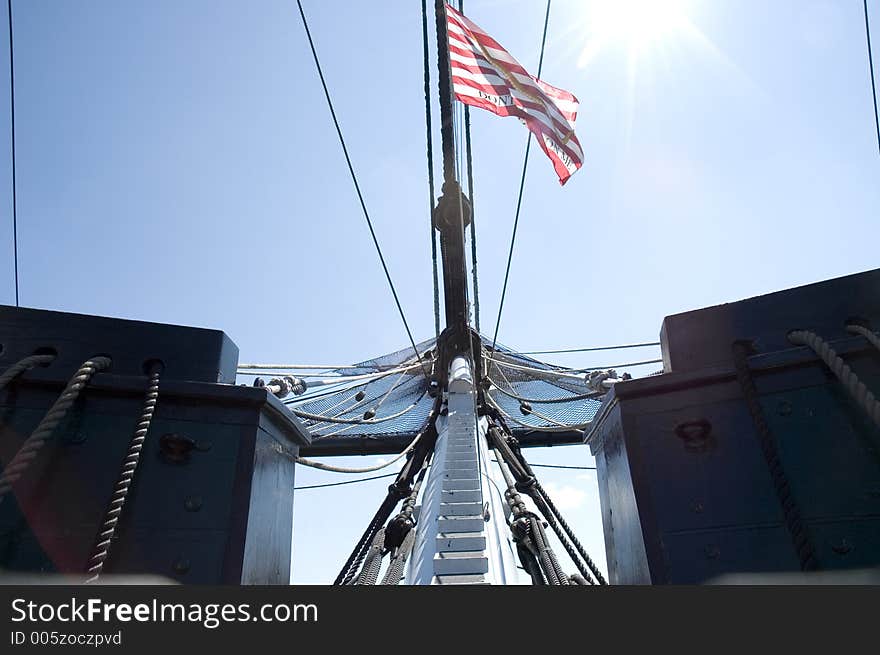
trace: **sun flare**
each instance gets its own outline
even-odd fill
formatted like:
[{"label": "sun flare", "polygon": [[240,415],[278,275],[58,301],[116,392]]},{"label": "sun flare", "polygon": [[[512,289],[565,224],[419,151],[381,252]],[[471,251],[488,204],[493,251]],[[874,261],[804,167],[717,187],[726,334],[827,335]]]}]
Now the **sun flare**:
[{"label": "sun flare", "polygon": [[666,45],[693,28],[688,18],[689,0],[585,0],[580,21],[587,36],[587,44],[581,54],[579,63],[583,66],[601,50],[612,48],[623,48],[631,56],[637,56],[642,53]]}]

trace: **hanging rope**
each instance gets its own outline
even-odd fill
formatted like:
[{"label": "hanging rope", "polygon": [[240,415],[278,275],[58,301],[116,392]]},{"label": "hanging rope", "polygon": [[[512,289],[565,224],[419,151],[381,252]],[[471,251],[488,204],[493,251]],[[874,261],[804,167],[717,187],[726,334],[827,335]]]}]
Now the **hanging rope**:
[{"label": "hanging rope", "polygon": [[[575,549],[593,574],[600,585],[605,585],[607,583],[598,567],[585,550],[573,531],[558,510],[548,494],[536,479],[535,487],[552,514],[556,520],[548,521],[565,547],[566,542],[557,528],[557,524],[572,543]],[[582,575],[589,581],[589,576],[582,570]]]},{"label": "hanging rope", "polygon": [[15,108],[14,55],[13,26],[12,0],[7,0],[8,16],[9,54],[10,88],[11,147],[11,173],[12,195],[13,240],[14,262],[14,275],[15,301],[16,307],[20,307],[19,294],[18,243],[17,234],[17,198],[15,133]]},{"label": "hanging rope", "polygon": [[380,584],[383,585],[398,585],[403,576],[404,567],[412,550],[414,544],[416,533],[414,529],[408,532],[397,554],[392,557],[385,575]]},{"label": "hanging rope", "polygon": [[587,352],[602,351],[643,347],[658,346],[661,342],[646,342],[644,343],[628,344],[620,345],[597,347],[592,347],[567,349],[536,351],[530,351],[518,352],[522,355],[532,355],[557,354]]},{"label": "hanging rope", "polygon": [[349,485],[396,476],[397,472],[368,477],[355,480],[347,480],[339,482],[299,486],[294,487],[294,491],[315,489]]},{"label": "hanging rope", "polygon": [[[572,561],[586,580],[591,582],[590,573],[594,576],[600,585],[607,584],[601,572],[589,556],[540,483],[519,449],[512,447],[501,429],[493,425],[488,431],[488,436],[495,445],[497,458],[509,466],[516,480],[515,489],[529,495],[559,539]],[[554,568],[559,584],[568,584],[568,579],[561,571],[556,562]]]},{"label": "hanging rope", "polygon": [[[421,362],[386,370],[356,375],[337,375],[329,373],[320,373],[312,374],[304,373],[300,374],[301,377],[312,378],[322,378],[340,382],[341,383],[376,378],[376,379],[397,373],[412,370],[425,365]],[[259,370],[266,374],[265,371],[281,371],[287,369],[289,370],[295,367],[286,367],[282,365],[251,365],[248,369],[241,367],[237,368],[237,373],[247,375],[257,375],[251,370]]]},{"label": "hanging rope", "polygon": [[[497,462],[507,485],[507,489],[504,496],[512,513],[512,520],[509,527],[517,545],[520,558],[531,577],[534,584],[567,585],[569,582],[549,544],[541,522],[536,516],[527,510],[526,506],[518,492],[520,488],[519,482],[526,473],[507,446],[498,443],[498,429],[492,426],[489,430],[489,438],[496,443]],[[512,468],[516,473],[511,473]]]},{"label": "hanging rope", "polygon": [[132,483],[155,410],[159,393],[159,380],[162,370],[161,364],[155,361],[148,373],[148,384],[142,411],[132,438],[127,455],[123,461],[121,473],[116,485],[95,546],[90,557],[88,572],[91,576],[85,583],[92,583],[98,580],[103,571],[103,567],[109,556],[112,542]]},{"label": "hanging rope", "polygon": [[822,338],[812,332],[804,330],[796,330],[788,334],[789,341],[796,345],[806,345],[816,353],[831,370],[844,386],[852,398],[866,413],[875,424],[880,428],[880,403],[844,361]]},{"label": "hanging rope", "polygon": [[327,423],[333,423],[359,425],[370,425],[382,423],[402,416],[415,408],[421,401],[427,393],[425,389],[418,398],[411,404],[399,412],[378,418],[360,419],[354,419],[330,417],[318,414],[314,414],[294,409],[289,410],[295,415],[301,418]]},{"label": "hanging rope", "polygon": [[335,111],[329,91],[323,73],[302,5],[301,0],[296,0],[313,58],[343,152],[358,199],[383,270],[399,313],[417,360],[422,361],[419,353],[395,287],[380,246],[356,176]]},{"label": "hanging rope", "polygon": [[[474,295],[474,316],[476,332],[480,333],[480,312],[478,278],[477,249],[477,242],[475,220],[475,206],[471,141],[469,105],[464,104],[464,133],[466,153],[466,171],[469,197],[471,208],[471,221],[470,225],[471,239],[472,273],[472,280]],[[459,13],[464,14],[464,5],[463,0],[459,0]]]},{"label": "hanging rope", "polygon": [[[501,296],[492,345],[493,352],[496,346],[508,283],[512,259],[514,250],[526,176],[532,135],[528,134],[521,177],[509,250]],[[536,77],[540,78],[542,70],[551,4],[551,0],[547,0],[538,68]]]},{"label": "hanging rope", "polygon": [[490,383],[494,386],[496,390],[504,395],[521,402],[536,403],[545,403],[545,404],[569,402],[590,399],[594,399],[605,394],[603,392],[597,392],[593,391],[581,394],[573,394],[567,397],[559,397],[546,399],[522,397],[510,391],[506,390],[495,381],[488,377]]},{"label": "hanging rope", "polygon": [[574,379],[585,381],[584,373],[613,369],[639,366],[663,362],[662,359],[647,360],[641,361],[587,368],[567,368],[563,367],[543,368],[531,367],[519,364],[515,364],[507,361],[491,357],[487,357],[488,360],[498,365],[504,366],[513,369],[558,376],[570,379]]},{"label": "hanging rope", "polygon": [[[880,352],[880,337],[874,332],[860,325],[854,324],[849,324],[846,328],[848,332],[862,336],[876,349]],[[2,389],[2,385],[0,385],[0,389]]]},{"label": "hanging rope", "polygon": [[373,541],[378,531],[388,518],[400,499],[400,491],[398,483],[402,480],[399,474],[396,482],[389,487],[388,493],[340,572],[334,582],[334,586],[347,585],[353,580],[367,552],[366,544]]},{"label": "hanging rope", "polygon": [[94,374],[109,367],[111,361],[108,357],[99,356],[84,362],[71,379],[64,390],[34,431],[24,442],[0,476],[0,500],[10,491],[66,414],[83,389]]},{"label": "hanging rope", "polygon": [[0,375],[0,392],[13,380],[21,374],[39,365],[47,365],[55,359],[56,355],[47,354],[27,356],[13,364]]},{"label": "hanging rope", "polygon": [[538,432],[568,432],[574,430],[584,430],[590,426],[591,422],[576,424],[565,424],[555,421],[536,413],[532,410],[531,412],[543,420],[556,424],[555,426],[543,426],[526,423],[507,413],[489,394],[485,394],[484,399],[489,404],[505,418],[522,427]]},{"label": "hanging rope", "polygon": [[863,0],[865,22],[867,45],[871,83],[873,103],[875,119],[875,126],[877,134],[878,148],[880,151],[880,116],[878,116],[878,109],[873,60],[870,32],[869,18],[867,0]]},{"label": "hanging rope", "polygon": [[432,127],[429,61],[428,26],[426,0],[422,0],[422,26],[423,48],[424,88],[426,125],[426,135],[429,199],[429,225],[431,236],[433,293],[435,332],[435,337],[439,340],[440,330],[440,305],[437,237],[433,222],[433,215],[435,198]]},{"label": "hanging rope", "polygon": [[783,515],[785,525],[796,551],[800,564],[801,570],[808,571],[818,568],[815,551],[807,527],[802,518],[778,452],[777,446],[765,417],[748,364],[749,346],[743,342],[735,342],[732,348],[737,379],[758,437],[759,442]]},{"label": "hanging rope", "polygon": [[398,585],[403,575],[403,568],[413,547],[415,536],[415,507],[421,486],[428,469],[428,458],[426,457],[416,478],[411,492],[405,501],[398,515],[391,520],[386,527],[384,544],[385,550],[391,554],[391,560],[381,585]]},{"label": "hanging rope", "polygon": [[335,466],[300,457],[295,458],[296,463],[326,471],[342,473],[365,473],[377,471],[392,465],[413,450],[424,433],[422,429],[404,450],[389,461],[374,466],[361,468],[352,468]]},{"label": "hanging rope", "polygon": [[381,528],[376,533],[366,556],[362,571],[355,579],[354,585],[375,585],[378,579],[383,553],[385,534],[385,529]]},{"label": "hanging rope", "polygon": [[433,450],[436,439],[436,431],[435,422],[440,409],[441,398],[439,394],[424,427],[420,434],[427,435],[401,469],[394,482],[389,487],[385,498],[350,555],[336,579],[333,585],[347,585],[354,577],[366,554],[367,544],[371,543],[378,529],[385,524],[394,508],[401,499],[411,492],[410,485]]}]

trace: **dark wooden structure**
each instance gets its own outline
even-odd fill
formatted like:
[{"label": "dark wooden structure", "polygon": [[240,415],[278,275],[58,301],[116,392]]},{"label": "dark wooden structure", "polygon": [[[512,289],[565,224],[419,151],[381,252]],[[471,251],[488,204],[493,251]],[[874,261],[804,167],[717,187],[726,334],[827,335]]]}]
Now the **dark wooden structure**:
[{"label": "dark wooden structure", "polygon": [[310,441],[307,433],[283,404],[263,389],[234,385],[238,349],[223,332],[0,306],[0,371],[34,351],[55,351],[58,358],[47,367],[29,370],[0,393],[0,465],[5,466],[42,418],[83,360],[102,353],[113,361],[109,371],[95,375],[25,474],[0,504],[0,570],[83,574],[145,398],[144,362],[159,358],[164,364],[157,408],[104,574],[152,574],[187,583],[223,584],[285,584],[289,583],[295,454]]},{"label": "dark wooden structure", "polygon": [[[702,583],[724,574],[799,571],[802,565],[776,484],[783,480],[797,509],[818,570],[860,569],[880,566],[880,431],[811,349],[790,345],[786,336],[792,328],[813,330],[828,341],[870,390],[880,395],[880,353],[863,338],[846,332],[847,321],[880,327],[880,269],[737,302],[665,318],[661,335],[666,374],[618,383],[608,395],[586,439],[596,457],[609,572],[612,583]],[[747,341],[753,352],[747,363],[782,468],[774,474],[770,469],[734,367],[732,347],[736,341]]]}]

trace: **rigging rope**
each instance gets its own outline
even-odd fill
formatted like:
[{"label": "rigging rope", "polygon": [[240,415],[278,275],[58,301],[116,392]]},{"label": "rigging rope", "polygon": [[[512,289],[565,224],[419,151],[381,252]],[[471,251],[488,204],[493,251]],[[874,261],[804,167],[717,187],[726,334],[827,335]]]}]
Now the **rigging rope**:
[{"label": "rigging rope", "polygon": [[47,365],[53,361],[56,356],[51,354],[38,354],[25,357],[13,364],[0,375],[0,392],[14,379],[21,374],[39,365]]},{"label": "rigging rope", "polygon": [[566,432],[574,430],[584,430],[590,426],[591,422],[576,424],[562,424],[555,421],[550,421],[546,418],[535,414],[544,420],[550,422],[557,423],[556,427],[535,425],[523,422],[508,413],[490,397],[487,393],[484,397],[489,404],[497,411],[509,420],[518,425],[538,432]]},{"label": "rigging rope", "polygon": [[420,355],[401,304],[395,287],[380,246],[356,176],[335,111],[329,91],[323,73],[302,5],[301,0],[297,0],[298,8],[316,67],[330,111],[331,115],[344,155],[367,225],[400,316],[418,361],[422,361]]},{"label": "rigging rope", "polygon": [[827,342],[813,332],[805,330],[794,330],[788,336],[790,342],[797,345],[806,345],[816,353],[831,370],[844,386],[855,402],[864,410],[875,425],[880,426],[880,403],[873,394]]},{"label": "rigging rope", "polygon": [[[527,170],[531,140],[531,132],[527,137],[527,141],[519,189],[514,221],[502,291],[493,339],[492,349],[494,352],[496,346],[507,288],[517,231]],[[551,0],[547,0],[538,68],[536,77],[540,78],[542,70],[551,4]]]},{"label": "rigging rope", "polygon": [[[845,328],[851,333],[861,335],[873,346],[880,352],[880,337],[874,332],[860,325],[854,324],[850,324]],[[0,389],[2,389],[2,385],[0,385]]]},{"label": "rigging rope", "polygon": [[14,279],[16,308],[20,306],[19,295],[18,243],[17,234],[17,195],[16,172],[15,125],[15,106],[14,59],[13,23],[12,0],[7,0],[8,14],[9,54],[10,88],[11,147],[11,173],[12,195],[13,240],[14,262]]},{"label": "rigging rope", "polygon": [[[416,368],[423,367],[425,363],[421,362],[409,365],[391,369],[369,373],[354,375],[336,375],[328,373],[317,373],[313,374],[305,373],[300,373],[300,377],[325,379],[333,382],[326,382],[323,384],[330,384],[337,381],[341,383],[376,378],[376,379],[397,373],[412,370]],[[260,369],[265,375],[267,370],[276,370],[280,371],[286,368],[282,366],[277,366],[261,365]],[[256,375],[258,374],[249,372],[240,366],[236,372],[245,375]],[[288,370],[293,367],[287,367]]]},{"label": "rigging rope", "polygon": [[154,362],[148,373],[148,384],[142,412],[131,440],[128,452],[122,464],[122,469],[99,533],[97,542],[89,559],[89,567],[87,572],[92,576],[84,582],[89,583],[97,581],[102,573],[104,565],[109,556],[112,542],[134,477],[159,396],[159,380],[162,370],[161,364]]},{"label": "rigging rope", "polygon": [[109,367],[111,361],[108,357],[98,356],[84,362],[70,380],[61,394],[30,436],[26,439],[0,476],[0,501],[8,493],[32,461],[56,428],[93,375]]},{"label": "rigging rope", "polygon": [[[491,427],[488,432],[489,437],[495,444],[497,457],[508,465],[516,478],[516,490],[527,493],[532,499],[558,537],[560,542],[566,550],[574,563],[586,580],[590,582],[590,571],[600,585],[607,584],[601,572],[589,556],[546,492],[542,487],[518,447],[515,448],[508,443],[503,432],[497,427]],[[561,574],[557,562],[555,569],[561,583],[565,584],[568,578]]]},{"label": "rigging rope", "polygon": [[294,487],[294,491],[306,490],[330,487],[341,486],[364,482],[396,476],[398,472],[392,473],[368,477],[355,480],[348,480],[337,482],[300,486]]},{"label": "rigging rope", "polygon": [[426,0],[422,0],[422,27],[423,49],[424,86],[426,125],[426,134],[429,198],[429,224],[431,235],[433,290],[435,333],[435,338],[439,340],[440,330],[440,307],[437,236],[433,221],[433,216],[435,197],[432,126],[429,61],[428,28]]},{"label": "rigging rope", "polygon": [[373,539],[365,560],[362,571],[355,579],[354,584],[359,585],[375,585],[379,574],[383,552],[385,536],[385,528],[380,528],[376,533]]},{"label": "rigging rope", "polygon": [[[237,370],[242,373],[246,370],[312,370],[310,369],[326,371],[328,374],[332,371],[337,370],[357,370],[374,367],[356,364],[340,365],[325,365],[305,364],[301,365],[291,364],[239,364]],[[390,370],[381,366],[376,366],[377,370],[376,373]],[[390,367],[395,368],[400,365],[395,364]]]},{"label": "rigging rope", "polygon": [[294,409],[289,409],[293,414],[301,418],[317,421],[320,423],[333,423],[357,425],[369,425],[382,423],[399,417],[407,413],[418,406],[418,405],[427,393],[425,389],[414,402],[399,412],[378,418],[358,419],[354,419],[330,417],[319,414],[314,414]]},{"label": "rigging rope", "polygon": [[878,148],[880,151],[880,116],[878,116],[878,109],[873,60],[870,32],[869,18],[867,0],[863,0],[866,34],[869,64],[875,121],[875,126],[877,134]]},{"label": "rigging rope", "polygon": [[297,456],[295,459],[296,463],[315,468],[332,472],[345,473],[365,473],[380,470],[389,466],[399,460],[413,450],[421,438],[424,433],[422,429],[404,450],[389,461],[369,467],[358,468],[338,467]]},{"label": "rigging rope", "polygon": [[416,533],[415,529],[411,529],[404,538],[404,540],[397,554],[392,557],[387,570],[380,584],[383,585],[398,585],[403,576],[404,567],[413,547]]},{"label": "rigging rope", "polygon": [[[464,104],[464,134],[466,150],[466,168],[468,192],[471,208],[471,221],[470,225],[471,239],[472,273],[472,281],[474,293],[474,312],[475,328],[478,334],[480,330],[480,312],[478,278],[477,249],[477,242],[475,220],[475,212],[473,172],[469,105]],[[459,12],[464,15],[464,5],[463,0],[459,0]]]},{"label": "rigging rope", "polygon": [[607,346],[552,350],[534,351],[526,351],[520,352],[517,354],[526,355],[557,354],[601,351],[622,349],[655,346],[659,346],[661,342],[646,342],[641,343]]},{"label": "rigging rope", "polygon": [[[551,585],[569,585],[569,578],[564,573],[555,555],[550,547],[542,524],[535,515],[528,511],[519,493],[520,489],[530,493],[531,489],[521,486],[521,481],[527,478],[527,473],[510,448],[503,440],[497,427],[490,427],[487,436],[495,443],[498,464],[507,485],[506,499],[512,513],[512,520],[509,526],[516,542],[525,549],[536,561],[539,569],[543,572],[543,576],[535,574],[535,566],[519,547],[518,551],[525,568],[530,574],[534,584],[543,584],[545,579]],[[573,556],[572,561],[581,566]]]},{"label": "rigging rope", "polygon": [[[597,392],[593,391],[580,394],[573,394],[568,397],[561,397],[546,399],[539,399],[522,397],[510,391],[504,389],[495,381],[488,377],[489,382],[494,386],[496,390],[505,395],[521,402],[536,403],[559,403],[576,401],[596,398],[604,395],[604,392]],[[513,388],[513,386],[508,380],[508,384]]]},{"label": "rigging rope", "polygon": [[416,474],[416,467],[422,468],[433,449],[436,437],[435,421],[440,409],[441,396],[438,394],[431,412],[428,417],[420,435],[431,431],[431,438],[421,444],[419,449],[415,450],[412,457],[408,458],[395,480],[389,487],[385,498],[350,555],[334,582],[334,585],[347,585],[354,577],[366,553],[367,544],[372,541],[376,532],[388,519],[393,509],[397,504],[407,493],[411,493],[410,485]]},{"label": "rigging rope", "polygon": [[540,373],[578,380],[585,381],[584,375],[574,375],[574,373],[586,373],[596,371],[602,371],[611,369],[624,368],[659,363],[663,361],[662,359],[648,360],[596,367],[588,368],[567,368],[563,367],[547,368],[544,369],[517,364],[487,356],[488,361],[514,369]]},{"label": "rigging rope", "polygon": [[732,349],[737,379],[753,423],[766,464],[770,474],[779,503],[781,507],[786,528],[792,541],[799,560],[801,570],[808,571],[818,568],[815,551],[807,527],[803,521],[780,457],[777,446],[765,417],[748,364],[749,347],[746,343],[739,341],[733,344]]}]

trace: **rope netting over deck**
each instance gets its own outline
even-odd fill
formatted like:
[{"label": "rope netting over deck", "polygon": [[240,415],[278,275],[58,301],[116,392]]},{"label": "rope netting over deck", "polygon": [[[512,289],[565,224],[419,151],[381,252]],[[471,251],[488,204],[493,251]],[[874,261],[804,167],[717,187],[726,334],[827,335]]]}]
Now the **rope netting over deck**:
[{"label": "rope netting over deck", "polygon": [[[412,347],[329,372],[339,376],[338,384],[316,388],[286,402],[287,406],[299,416],[311,433],[314,442],[329,437],[361,440],[414,434],[424,427],[434,403],[429,383],[436,357],[435,340],[431,339],[417,345],[423,364],[419,366]],[[484,356],[490,385],[488,391],[489,402],[506,417],[514,434],[535,429],[580,429],[593,418],[599,406],[602,393],[590,389],[585,381],[585,374],[547,364],[500,346],[492,354],[490,340],[483,338]],[[363,380],[364,375],[375,376]]]}]

